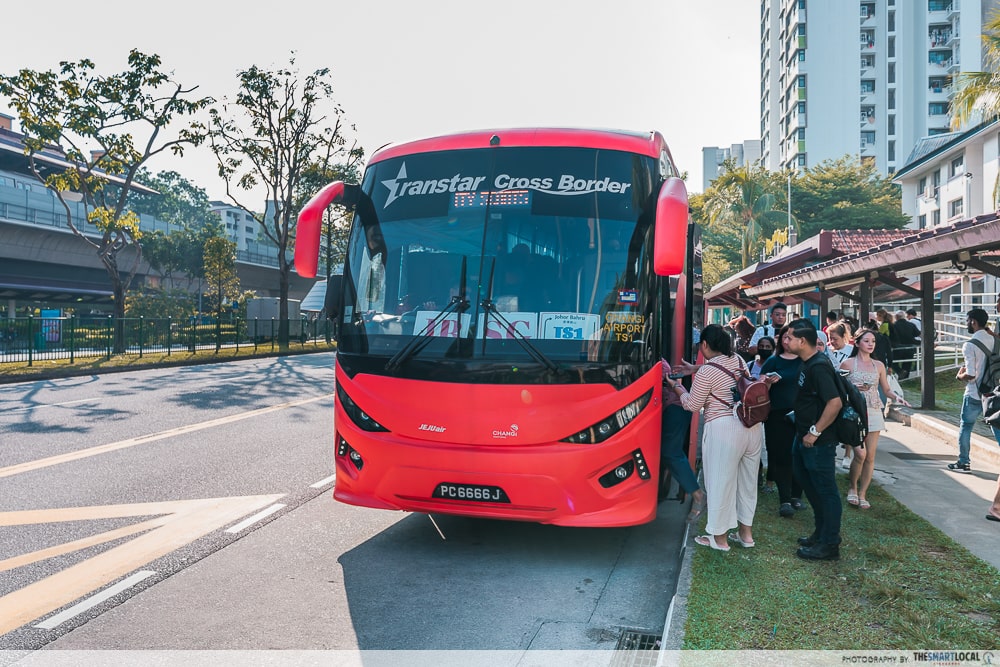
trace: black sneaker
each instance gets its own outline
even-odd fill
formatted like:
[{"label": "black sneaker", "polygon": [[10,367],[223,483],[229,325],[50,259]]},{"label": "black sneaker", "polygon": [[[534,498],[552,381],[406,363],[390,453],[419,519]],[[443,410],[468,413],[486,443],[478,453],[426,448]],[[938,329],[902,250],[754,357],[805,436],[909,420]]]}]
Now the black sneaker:
[{"label": "black sneaker", "polygon": [[792,498],[790,502],[791,506],[792,506],[793,510],[798,511],[803,509],[804,505],[800,498]]},{"label": "black sneaker", "polygon": [[957,462],[955,463],[947,465],[947,469],[952,471],[959,472],[971,472],[971,467],[969,463],[961,463]]},{"label": "black sneaker", "polygon": [[795,512],[793,506],[789,503],[782,503],[779,508],[779,515],[786,518],[794,516]]},{"label": "black sneaker", "polygon": [[812,547],[818,543],[817,538],[811,535],[807,536],[799,537],[797,541],[798,544],[803,547]]},{"label": "black sneaker", "polygon": [[796,552],[796,556],[803,559],[810,560],[839,560],[839,546],[835,545],[823,544],[818,544],[811,546],[806,546],[799,548]]}]

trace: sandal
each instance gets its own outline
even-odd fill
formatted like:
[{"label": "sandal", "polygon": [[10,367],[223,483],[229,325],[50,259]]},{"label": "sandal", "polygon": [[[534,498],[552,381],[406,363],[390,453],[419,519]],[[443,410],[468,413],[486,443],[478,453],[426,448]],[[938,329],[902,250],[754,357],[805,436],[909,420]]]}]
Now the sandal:
[{"label": "sandal", "polygon": [[866,500],[860,500],[859,503],[859,508],[863,510],[867,510],[871,509],[871,507],[870,503]]},{"label": "sandal", "polygon": [[852,506],[857,507],[859,506],[859,496],[855,493],[848,493],[846,499],[847,503]]},{"label": "sandal", "polygon": [[755,546],[755,542],[752,540],[748,541],[744,541],[741,537],[738,532],[732,532],[728,534],[728,539],[735,542],[739,544],[745,548],[752,548]]},{"label": "sandal", "polygon": [[715,550],[726,552],[730,551],[730,547],[728,545],[724,547],[718,545],[713,536],[705,534],[707,535],[701,535],[694,538],[695,543],[702,546],[707,546]]},{"label": "sandal", "polygon": [[693,499],[690,511],[687,517],[687,522],[690,524],[696,522],[705,511],[707,506],[707,499],[703,494],[701,502],[699,502]]}]

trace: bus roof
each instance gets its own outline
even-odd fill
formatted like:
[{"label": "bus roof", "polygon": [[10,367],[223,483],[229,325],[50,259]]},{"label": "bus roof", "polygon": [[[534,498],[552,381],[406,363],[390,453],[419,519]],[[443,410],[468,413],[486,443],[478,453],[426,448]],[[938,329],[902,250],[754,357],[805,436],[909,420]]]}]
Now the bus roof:
[{"label": "bus roof", "polygon": [[[494,145],[505,147],[518,146],[578,147],[616,150],[658,158],[664,151],[673,162],[663,137],[657,132],[635,132],[619,130],[558,128],[509,128],[503,129],[481,130],[451,134],[387,145],[377,150],[369,160],[370,164],[397,157],[419,153],[479,148],[484,148]],[[491,143],[494,137],[499,138],[499,144]]]}]

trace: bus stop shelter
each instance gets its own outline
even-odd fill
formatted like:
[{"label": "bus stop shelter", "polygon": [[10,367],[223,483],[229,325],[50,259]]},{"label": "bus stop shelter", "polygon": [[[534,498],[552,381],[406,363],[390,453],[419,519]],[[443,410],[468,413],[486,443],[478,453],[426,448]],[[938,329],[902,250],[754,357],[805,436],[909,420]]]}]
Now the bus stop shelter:
[{"label": "bus stop shelter", "polygon": [[[808,302],[819,305],[821,312],[826,312],[829,299],[835,295],[857,302],[862,313],[871,312],[873,288],[882,283],[919,299],[921,313],[934,313],[934,271],[943,269],[971,270],[1000,277],[1000,268],[989,255],[1000,250],[1000,218],[995,212],[987,215],[922,230],[894,230],[896,237],[882,243],[822,260],[818,242],[803,249],[812,239],[790,248],[770,262],[755,265],[713,288],[706,296],[710,306],[726,303],[745,308],[761,308],[777,301],[789,303]],[[934,372],[922,374],[921,408],[934,408]],[[923,369],[934,368],[934,336],[923,335],[919,352]],[[919,281],[912,285],[905,277],[918,274]],[[731,284],[740,275],[738,286]],[[848,233],[863,235],[863,230]]]}]

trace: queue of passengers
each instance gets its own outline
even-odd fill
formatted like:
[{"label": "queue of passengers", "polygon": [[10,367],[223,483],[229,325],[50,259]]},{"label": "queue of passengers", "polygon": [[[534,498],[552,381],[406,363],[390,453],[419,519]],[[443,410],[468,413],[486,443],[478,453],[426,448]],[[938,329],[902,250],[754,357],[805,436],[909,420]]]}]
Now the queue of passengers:
[{"label": "queue of passengers", "polygon": [[[755,546],[752,529],[757,502],[758,476],[762,452],[767,452],[769,481],[773,481],[779,496],[779,516],[790,517],[804,508],[803,493],[814,512],[814,531],[798,540],[797,556],[809,560],[838,560],[842,501],[835,477],[837,441],[832,426],[842,404],[835,374],[842,373],[865,395],[870,426],[864,447],[856,448],[850,463],[850,485],[846,502],[857,509],[871,510],[866,494],[871,482],[879,434],[884,428],[884,395],[906,406],[902,396],[888,383],[888,363],[878,358],[878,322],[867,323],[865,328],[852,329],[849,322],[836,317],[827,320],[826,332],[818,331],[808,319],[797,319],[785,325],[786,306],[777,303],[771,310],[771,330],[760,328],[747,343],[740,346],[726,328],[713,324],[704,328],[697,348],[705,363],[681,362],[675,370],[664,362],[664,404],[672,406],[663,419],[664,444],[670,442],[670,459],[663,455],[669,468],[687,468],[686,474],[674,473],[684,489],[694,494],[688,521],[693,522],[707,512],[706,533],[695,538],[697,544],[726,553],[731,543],[746,549]],[[735,383],[734,373],[750,373],[768,383],[772,410],[764,423],[746,427],[735,415],[730,401]],[[679,417],[682,413],[705,413],[701,449],[705,488],[700,490],[682,449],[691,416]],[[752,361],[737,351],[738,347],[753,349]],[[689,391],[678,377],[693,374]]]}]

